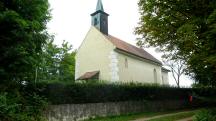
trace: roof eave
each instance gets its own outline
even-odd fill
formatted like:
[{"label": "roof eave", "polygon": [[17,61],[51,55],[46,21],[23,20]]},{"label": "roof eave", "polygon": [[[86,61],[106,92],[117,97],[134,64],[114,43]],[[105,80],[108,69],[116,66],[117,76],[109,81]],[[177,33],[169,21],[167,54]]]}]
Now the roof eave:
[{"label": "roof eave", "polygon": [[170,70],[163,67],[162,66],[162,71],[165,72],[172,72]]},{"label": "roof eave", "polygon": [[100,10],[97,11],[89,15],[93,16],[96,15],[98,13],[102,13],[108,16],[110,15],[105,12]]},{"label": "roof eave", "polygon": [[141,58],[148,61],[152,62],[158,65],[162,66],[162,63],[161,62],[157,62],[143,57],[137,55],[129,52],[116,47],[115,49],[117,52],[122,51],[125,53],[130,54],[128,55],[132,55],[136,57]]}]

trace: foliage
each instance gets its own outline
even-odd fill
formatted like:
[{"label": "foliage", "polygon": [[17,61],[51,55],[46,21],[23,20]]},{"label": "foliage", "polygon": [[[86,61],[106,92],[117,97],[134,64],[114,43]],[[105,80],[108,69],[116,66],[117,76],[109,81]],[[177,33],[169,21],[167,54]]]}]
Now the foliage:
[{"label": "foliage", "polygon": [[57,78],[58,74],[57,75],[58,69],[57,65],[58,67],[60,62],[59,56],[61,56],[56,54],[60,53],[60,49],[55,45],[53,44],[53,40],[48,40],[47,44],[43,46],[42,60],[38,68],[38,77],[36,81],[45,80],[47,79],[54,80]]},{"label": "foliage", "polygon": [[71,104],[76,103],[74,104],[87,103],[92,103],[109,102],[130,101],[152,100],[184,100],[188,101],[188,97],[192,90],[190,89],[184,89],[174,88],[163,86],[152,85],[134,84],[114,84],[86,83],[82,84],[72,83],[71,84],[67,83],[66,84],[62,83],[51,83],[47,84],[41,84],[45,86],[40,94],[45,96],[51,103],[52,104]]},{"label": "foliage", "polygon": [[195,121],[215,121],[216,119],[216,109],[204,109],[200,111],[195,115]]},{"label": "foliage", "polygon": [[0,3],[0,81],[0,121],[42,121],[43,119],[42,112],[44,108],[45,104],[44,99],[39,96],[36,92],[30,90],[37,89],[34,87],[30,88],[27,90],[24,88],[32,84],[36,77],[37,68],[41,60],[42,48],[46,43],[46,41],[49,37],[49,36],[46,30],[46,25],[50,18],[48,0],[1,0]]},{"label": "foliage", "polygon": [[216,71],[216,40],[215,42],[216,34],[216,0],[180,0],[176,1],[168,0],[140,0],[139,5],[141,16],[140,20],[139,25],[136,29],[136,34],[140,35],[140,41],[137,43],[141,46],[145,45],[159,47],[161,51],[165,52],[169,52],[168,56],[170,56],[174,59],[180,59],[184,60],[188,66],[188,73],[192,74],[198,83],[205,85],[216,86],[216,77],[215,79]]},{"label": "foliage", "polygon": [[35,76],[35,70],[40,60],[40,54],[42,50],[42,46],[46,41],[48,37],[46,30],[46,24],[50,17],[48,8],[49,8],[48,0],[30,0],[32,1],[26,0],[1,0],[0,3],[0,44],[0,75],[1,83],[17,82],[18,83],[22,81],[30,81],[34,80]]},{"label": "foliage", "polygon": [[208,106],[216,106],[216,96],[215,98],[216,93],[216,89],[214,88],[204,88],[200,87],[202,88],[193,88],[193,94],[192,92],[193,99],[201,101],[203,104],[203,105]]},{"label": "foliage", "polygon": [[1,121],[45,121],[45,119],[42,114],[45,109],[47,104],[47,103],[44,101],[45,100],[35,93],[24,93],[28,95],[21,94],[23,93],[15,92],[14,94],[10,93],[12,92],[8,93],[5,92],[0,94],[0,113]]},{"label": "foliage", "polygon": [[60,70],[59,68],[60,79],[58,80],[63,81],[73,81],[75,78],[75,58],[76,52],[74,51],[70,53],[65,53],[60,63]]},{"label": "foliage", "polygon": [[[116,83],[112,84],[108,83],[86,83],[62,82],[48,82],[38,83],[36,87],[40,87],[40,95],[46,97],[51,104],[71,104],[94,103],[111,102],[128,101],[143,101],[148,100],[153,101],[164,100],[162,101],[171,100],[181,100],[186,101],[189,105],[191,104],[194,106],[215,106],[215,101],[216,89],[210,88],[180,88],[164,86],[155,85],[147,84],[135,84],[131,83],[127,84]],[[193,95],[193,103],[189,102],[189,96]],[[92,80],[87,80],[90,81]]]},{"label": "foliage", "polygon": [[76,52],[74,51],[71,52],[72,48],[72,46],[68,44],[68,42],[63,41],[62,45],[63,46],[59,47],[53,43],[53,39],[49,40],[45,46],[44,45],[42,57],[43,59],[39,67],[38,68],[38,79],[35,81],[45,81],[49,80],[56,81],[73,81],[75,77],[75,56]]}]

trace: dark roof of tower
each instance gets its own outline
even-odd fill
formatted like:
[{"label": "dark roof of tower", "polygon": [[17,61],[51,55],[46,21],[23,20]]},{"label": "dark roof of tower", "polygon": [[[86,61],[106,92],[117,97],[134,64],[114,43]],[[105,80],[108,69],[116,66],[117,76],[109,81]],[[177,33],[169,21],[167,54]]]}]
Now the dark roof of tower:
[{"label": "dark roof of tower", "polygon": [[100,0],[98,0],[97,4],[96,11],[104,11],[102,1]]},{"label": "dark roof of tower", "polygon": [[96,8],[96,11],[90,15],[93,16],[99,13],[102,13],[108,16],[110,15],[105,12],[104,11],[103,5],[101,0],[98,0]]}]

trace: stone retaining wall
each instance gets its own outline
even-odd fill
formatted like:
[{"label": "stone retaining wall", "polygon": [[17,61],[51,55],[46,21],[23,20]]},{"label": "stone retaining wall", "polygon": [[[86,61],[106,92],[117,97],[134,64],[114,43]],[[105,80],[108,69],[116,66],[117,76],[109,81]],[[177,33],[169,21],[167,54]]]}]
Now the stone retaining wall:
[{"label": "stone retaining wall", "polygon": [[46,115],[49,121],[81,121],[85,119],[87,119],[91,117],[102,116],[108,116],[126,114],[136,113],[154,111],[158,111],[169,110],[180,109],[184,108],[188,106],[188,102],[178,100],[180,101],[135,101],[119,102],[101,103],[81,104],[75,104],[55,105],[50,105],[48,109]]}]

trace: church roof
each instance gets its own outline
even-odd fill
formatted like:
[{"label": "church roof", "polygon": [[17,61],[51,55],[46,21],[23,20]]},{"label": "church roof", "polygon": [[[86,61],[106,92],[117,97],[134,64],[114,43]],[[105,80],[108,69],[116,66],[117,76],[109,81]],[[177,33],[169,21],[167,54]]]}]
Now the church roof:
[{"label": "church roof", "polygon": [[99,76],[97,75],[101,72],[97,71],[92,71],[94,72],[87,72],[77,79],[78,80],[83,80],[94,79],[94,77]]},{"label": "church roof", "polygon": [[140,57],[144,59],[146,59],[152,61],[161,65],[162,65],[161,61],[158,60],[146,51],[144,49],[140,48],[137,47],[128,43],[113,36],[109,35],[107,35],[109,36],[105,35],[108,39],[110,41],[116,46],[116,48],[127,53]]}]

